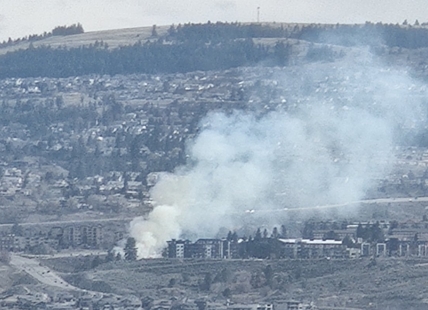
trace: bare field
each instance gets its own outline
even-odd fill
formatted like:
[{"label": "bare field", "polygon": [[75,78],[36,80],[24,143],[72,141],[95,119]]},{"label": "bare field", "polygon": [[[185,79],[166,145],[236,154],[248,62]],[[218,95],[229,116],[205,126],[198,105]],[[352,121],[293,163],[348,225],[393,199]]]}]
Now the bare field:
[{"label": "bare field", "polygon": [[[111,30],[88,32],[82,34],[66,36],[54,36],[38,41],[33,42],[33,46],[36,47],[45,45],[49,45],[52,47],[61,47],[59,46],[73,47],[86,46],[95,43],[95,41],[102,41],[108,44],[110,49],[120,46],[133,44],[139,41],[145,41],[151,38],[152,31],[152,27],[139,27],[137,28],[132,28]],[[0,55],[20,49],[27,49],[31,43],[25,42],[8,47],[0,48]],[[156,29],[158,35],[164,35],[170,26],[157,26]]]}]

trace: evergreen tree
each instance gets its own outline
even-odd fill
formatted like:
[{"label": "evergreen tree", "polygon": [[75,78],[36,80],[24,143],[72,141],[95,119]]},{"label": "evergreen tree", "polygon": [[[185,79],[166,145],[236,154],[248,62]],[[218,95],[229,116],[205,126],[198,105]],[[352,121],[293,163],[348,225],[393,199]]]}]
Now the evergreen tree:
[{"label": "evergreen tree", "polygon": [[338,234],[333,230],[331,230],[329,231],[323,235],[323,240],[337,240],[338,238]]},{"label": "evergreen tree", "polygon": [[276,239],[280,236],[279,235],[277,227],[274,227],[272,233],[272,238]]},{"label": "evergreen tree", "polygon": [[156,30],[157,26],[155,25],[153,25],[152,28],[151,36],[153,37],[157,37],[158,36],[157,32],[157,28]]},{"label": "evergreen tree", "polygon": [[279,41],[275,44],[274,49],[274,56],[276,64],[280,66],[284,66],[288,64],[289,59],[291,51],[291,48],[289,44],[285,45],[283,41]]},{"label": "evergreen tree", "polygon": [[232,293],[232,292],[230,288],[226,288],[222,293],[222,294],[224,297],[229,299],[230,297],[231,299]]},{"label": "evergreen tree", "polygon": [[314,222],[312,221],[306,221],[304,224],[303,230],[302,233],[302,238],[307,239],[313,239],[314,237],[313,231],[314,229]]},{"label": "evergreen tree", "polygon": [[265,275],[266,283],[270,286],[271,286],[274,274],[273,270],[271,266],[272,265],[267,265],[263,271],[264,275]]},{"label": "evergreen tree", "polygon": [[262,236],[260,228],[258,228],[255,235],[254,240],[255,241],[260,241],[262,238]]},{"label": "evergreen tree", "polygon": [[236,243],[237,241],[238,243],[238,236],[236,232],[233,232],[231,236],[231,241]]},{"label": "evergreen tree", "polygon": [[356,233],[356,237],[359,238],[363,238],[364,233],[364,229],[361,223],[359,223],[357,227]]},{"label": "evergreen tree", "polygon": [[384,236],[382,228],[381,229],[380,224],[378,220],[375,224],[370,227],[370,241],[375,242],[383,242],[384,240]]},{"label": "evergreen tree", "polygon": [[211,287],[212,283],[213,282],[211,273],[206,273],[205,277],[204,278],[203,282],[201,286],[201,289],[205,291],[209,291]]},{"label": "evergreen tree", "polygon": [[281,238],[287,238],[287,231],[285,225],[281,225]]},{"label": "evergreen tree", "polygon": [[268,232],[266,228],[265,228],[263,232],[263,237],[264,239],[268,238]]},{"label": "evergreen tree", "polygon": [[130,236],[127,240],[124,250],[125,254],[125,259],[129,261],[135,261],[137,258],[137,253],[136,242],[135,238],[131,237]]},{"label": "evergreen tree", "polygon": [[354,246],[354,242],[352,240],[349,236],[345,236],[343,240],[342,239],[342,244],[346,245],[347,248],[352,248]]},{"label": "evergreen tree", "polygon": [[92,259],[91,268],[93,269],[99,266],[102,262],[99,256],[97,256],[99,255],[95,256],[93,260]]},{"label": "evergreen tree", "polygon": [[233,232],[229,231],[226,239],[229,241],[232,241],[232,233]]},{"label": "evergreen tree", "polygon": [[114,258],[114,254],[112,250],[108,251],[108,252],[105,258],[105,262],[109,262],[113,261],[115,257]]}]

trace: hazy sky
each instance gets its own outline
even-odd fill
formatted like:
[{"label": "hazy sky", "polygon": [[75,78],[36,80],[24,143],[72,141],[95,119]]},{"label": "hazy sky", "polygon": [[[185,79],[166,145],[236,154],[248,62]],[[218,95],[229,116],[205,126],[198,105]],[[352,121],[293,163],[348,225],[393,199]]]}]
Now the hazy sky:
[{"label": "hazy sky", "polygon": [[428,21],[428,0],[271,0],[127,0],[0,0],[0,40],[20,37],[30,34],[39,34],[50,30],[59,25],[68,25],[79,22],[84,26],[85,31],[90,31],[106,29],[172,24],[191,22],[222,21],[237,21],[248,22],[257,20],[257,7],[260,7],[260,21],[335,23],[361,23],[367,21],[397,22],[401,23],[406,19],[412,23],[417,19],[421,22]]}]

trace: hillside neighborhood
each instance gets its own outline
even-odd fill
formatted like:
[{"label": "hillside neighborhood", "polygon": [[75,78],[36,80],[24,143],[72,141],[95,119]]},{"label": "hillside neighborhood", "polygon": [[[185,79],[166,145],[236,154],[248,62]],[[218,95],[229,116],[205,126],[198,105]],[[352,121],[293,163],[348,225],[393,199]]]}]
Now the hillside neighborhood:
[{"label": "hillside neighborhood", "polygon": [[[81,24],[72,25],[73,33],[58,35],[68,27],[55,28],[57,32],[0,43],[0,72],[3,57],[16,57],[17,65],[8,67],[11,76],[0,79],[0,282],[0,309],[77,309],[220,310],[389,309],[425,309],[428,299],[424,286],[428,261],[428,85],[428,47],[415,35],[428,39],[427,25],[392,25],[367,23],[357,26],[326,25],[329,34],[340,35],[323,37],[321,25],[210,23],[144,29],[145,41],[140,40],[135,29],[125,31],[134,45],[109,47],[101,37],[87,46],[69,48],[44,46],[42,42],[78,42],[78,37],[93,38],[96,34],[84,34]],[[19,78],[20,57],[43,54],[44,49],[55,55],[74,55],[67,65],[78,63],[84,53],[93,53],[88,65],[72,69],[90,72],[77,76],[55,67],[50,76],[37,76],[37,69]],[[277,150],[265,150],[262,141],[268,139],[259,126],[223,123],[226,138],[210,135],[207,143],[195,151],[193,147],[204,132],[212,133],[213,115],[238,116],[234,121],[263,120],[276,113],[287,116],[288,126],[267,129]],[[387,39],[381,43],[364,41],[361,46],[339,41],[353,32],[382,30]],[[183,70],[194,66],[184,58],[188,47],[200,56],[206,53],[220,62],[200,61],[199,65],[210,70]],[[146,63],[149,73],[138,71],[133,62],[142,49],[153,54]],[[145,243],[140,242],[131,227],[136,218],[141,220]],[[240,148],[243,140],[256,145],[247,152],[229,152],[228,146]],[[170,175],[185,180],[181,184],[157,188]],[[202,165],[209,172],[189,179],[189,171]],[[171,49],[177,53],[167,59],[176,66],[169,70],[167,61],[156,61]],[[153,244],[158,251],[143,257],[139,247]],[[172,206],[162,218],[156,211],[165,201]],[[366,136],[375,137],[366,145],[348,143]],[[222,52],[247,47],[243,53],[221,57]],[[339,119],[349,111],[357,111],[355,118]],[[282,164],[274,176],[262,173],[276,169],[277,160]],[[287,175],[276,187],[269,181]],[[337,137],[337,131],[342,129],[353,134]],[[249,132],[258,139],[238,139]],[[110,42],[114,39],[113,33],[102,32]],[[119,63],[107,62],[126,53]],[[225,158],[216,158],[218,149],[226,154]],[[198,151],[208,154],[206,158],[194,156]],[[203,202],[195,202],[200,190]],[[264,184],[269,192],[258,193]],[[202,182],[212,191],[203,192]],[[214,206],[223,217],[215,217]],[[245,64],[234,66],[247,56]],[[259,197],[272,193],[273,199]],[[18,49],[28,43],[28,51]],[[245,182],[260,177],[261,182]],[[120,73],[107,74],[111,68]],[[361,126],[353,127],[362,117]],[[102,52],[106,59],[95,57]],[[154,231],[162,237],[158,242]]]}]

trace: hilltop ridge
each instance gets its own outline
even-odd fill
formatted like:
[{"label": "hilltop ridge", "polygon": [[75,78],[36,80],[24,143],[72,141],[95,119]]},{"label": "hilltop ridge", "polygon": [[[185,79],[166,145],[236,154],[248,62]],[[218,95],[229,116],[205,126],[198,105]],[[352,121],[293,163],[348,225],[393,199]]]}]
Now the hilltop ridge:
[{"label": "hilltop ridge", "polygon": [[[61,36],[36,37],[37,40],[19,40],[5,44],[3,50],[4,54],[0,56],[0,78],[37,77],[66,77],[93,74],[108,75],[141,73],[150,74],[218,70],[247,66],[277,66],[300,65],[313,62],[334,62],[354,53],[358,50],[363,53],[368,49],[370,53],[393,63],[398,60],[392,56],[405,53],[404,59],[411,63],[416,62],[415,68],[421,67],[422,57],[428,47],[428,29],[424,26],[406,26],[368,23],[361,25],[286,24],[268,23],[258,24],[224,23],[216,23],[175,25],[159,27],[156,26],[121,30]],[[410,57],[413,52],[416,59]],[[403,60],[402,54],[399,61]]]}]

